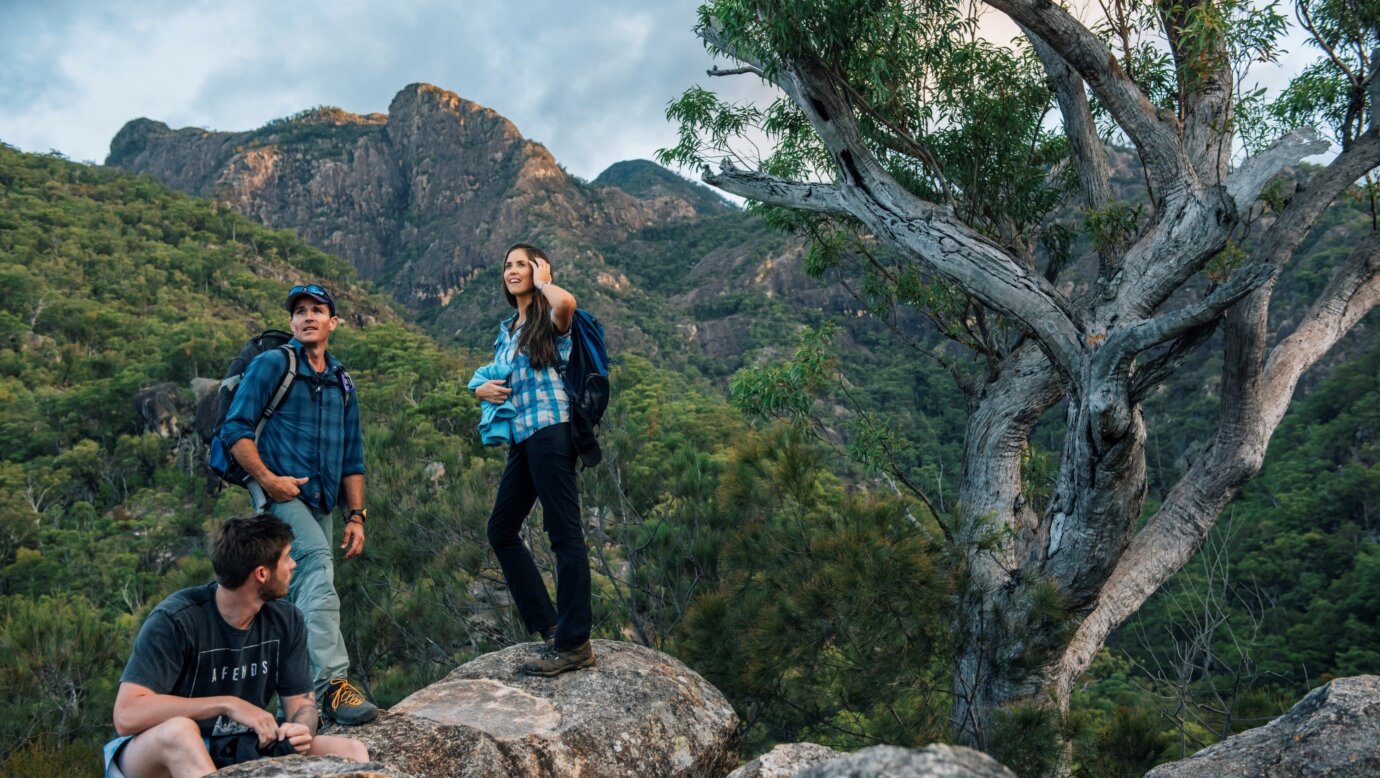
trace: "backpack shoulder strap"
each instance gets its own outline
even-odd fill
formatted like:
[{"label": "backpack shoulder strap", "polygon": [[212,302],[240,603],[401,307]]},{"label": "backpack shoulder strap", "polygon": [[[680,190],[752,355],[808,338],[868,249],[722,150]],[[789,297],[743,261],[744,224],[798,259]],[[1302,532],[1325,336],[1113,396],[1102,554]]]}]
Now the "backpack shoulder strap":
[{"label": "backpack shoulder strap", "polygon": [[263,412],[255,430],[255,439],[257,440],[267,423],[285,399],[297,374],[297,355],[291,346],[286,344],[279,347],[286,355],[286,368],[280,380],[279,385]]}]

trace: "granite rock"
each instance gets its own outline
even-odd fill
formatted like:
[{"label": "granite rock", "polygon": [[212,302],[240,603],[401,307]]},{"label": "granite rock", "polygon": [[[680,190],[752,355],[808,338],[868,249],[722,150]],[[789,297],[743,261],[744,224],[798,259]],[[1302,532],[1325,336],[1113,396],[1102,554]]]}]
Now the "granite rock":
[{"label": "granite rock", "polygon": [[1146,778],[1204,778],[1229,775],[1245,778],[1276,778],[1380,775],[1380,676],[1367,675],[1336,679],[1310,692],[1288,712],[1263,726],[1243,732],[1205,749],[1186,759],[1162,765],[1149,772]]},{"label": "granite rock", "polygon": [[673,657],[628,643],[595,640],[596,665],[549,679],[521,675],[520,664],[536,655],[540,644],[523,644],[480,657],[456,669],[444,679],[411,695],[369,724],[349,729],[348,734],[367,743],[372,758],[427,778],[522,775],[600,778],[670,776],[720,778],[737,764],[738,718],[720,692]]}]

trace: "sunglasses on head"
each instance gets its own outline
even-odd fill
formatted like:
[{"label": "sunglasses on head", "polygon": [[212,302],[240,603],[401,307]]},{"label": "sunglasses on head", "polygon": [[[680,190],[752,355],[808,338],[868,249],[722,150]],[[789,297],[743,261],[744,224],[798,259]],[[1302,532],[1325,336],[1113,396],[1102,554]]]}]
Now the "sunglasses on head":
[{"label": "sunglasses on head", "polygon": [[322,297],[329,301],[333,299],[330,293],[322,286],[315,284],[293,286],[287,297],[291,298],[297,295],[304,293]]}]

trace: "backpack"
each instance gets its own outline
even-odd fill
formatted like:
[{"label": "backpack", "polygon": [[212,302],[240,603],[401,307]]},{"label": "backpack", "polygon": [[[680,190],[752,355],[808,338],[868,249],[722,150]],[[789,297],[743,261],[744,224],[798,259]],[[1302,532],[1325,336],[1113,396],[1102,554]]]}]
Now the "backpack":
[{"label": "backpack", "polygon": [[[248,341],[237,356],[230,363],[218,390],[216,420],[212,433],[208,463],[210,470],[223,481],[246,487],[251,477],[234,459],[229,450],[225,448],[221,438],[222,429],[240,383],[249,364],[260,355],[279,348],[286,354],[286,363],[277,388],[262,412],[255,430],[255,440],[261,435],[264,427],[286,398],[295,379],[299,377],[296,351],[288,344],[293,335],[279,330],[267,330]],[[344,394],[344,401],[348,405],[353,394],[349,376],[342,370],[338,384]]]},{"label": "backpack", "polygon": [[596,317],[584,310],[577,309],[572,320],[571,328],[572,348],[569,356],[558,368],[569,398],[572,424],[572,434],[577,452],[585,467],[595,466],[601,461],[602,455],[596,436],[596,428],[603,416],[609,401],[609,359],[605,343],[604,329]]}]

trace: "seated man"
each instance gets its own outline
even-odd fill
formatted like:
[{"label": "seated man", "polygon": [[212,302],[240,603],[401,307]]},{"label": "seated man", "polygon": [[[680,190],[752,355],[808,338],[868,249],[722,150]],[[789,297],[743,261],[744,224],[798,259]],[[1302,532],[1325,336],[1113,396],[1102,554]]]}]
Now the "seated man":
[{"label": "seated man", "polygon": [[[294,606],[279,599],[286,595],[295,564],[290,555],[293,534],[288,525],[270,513],[228,519],[213,536],[210,554],[217,583],[177,591],[152,610],[141,629],[123,674],[114,708],[114,724],[120,736],[105,746],[106,777],[149,778],[201,776],[236,762],[277,754],[338,755],[367,762],[367,748],[355,739],[316,735],[318,724],[303,616]],[[282,724],[265,709],[276,692],[287,720]]]}]

